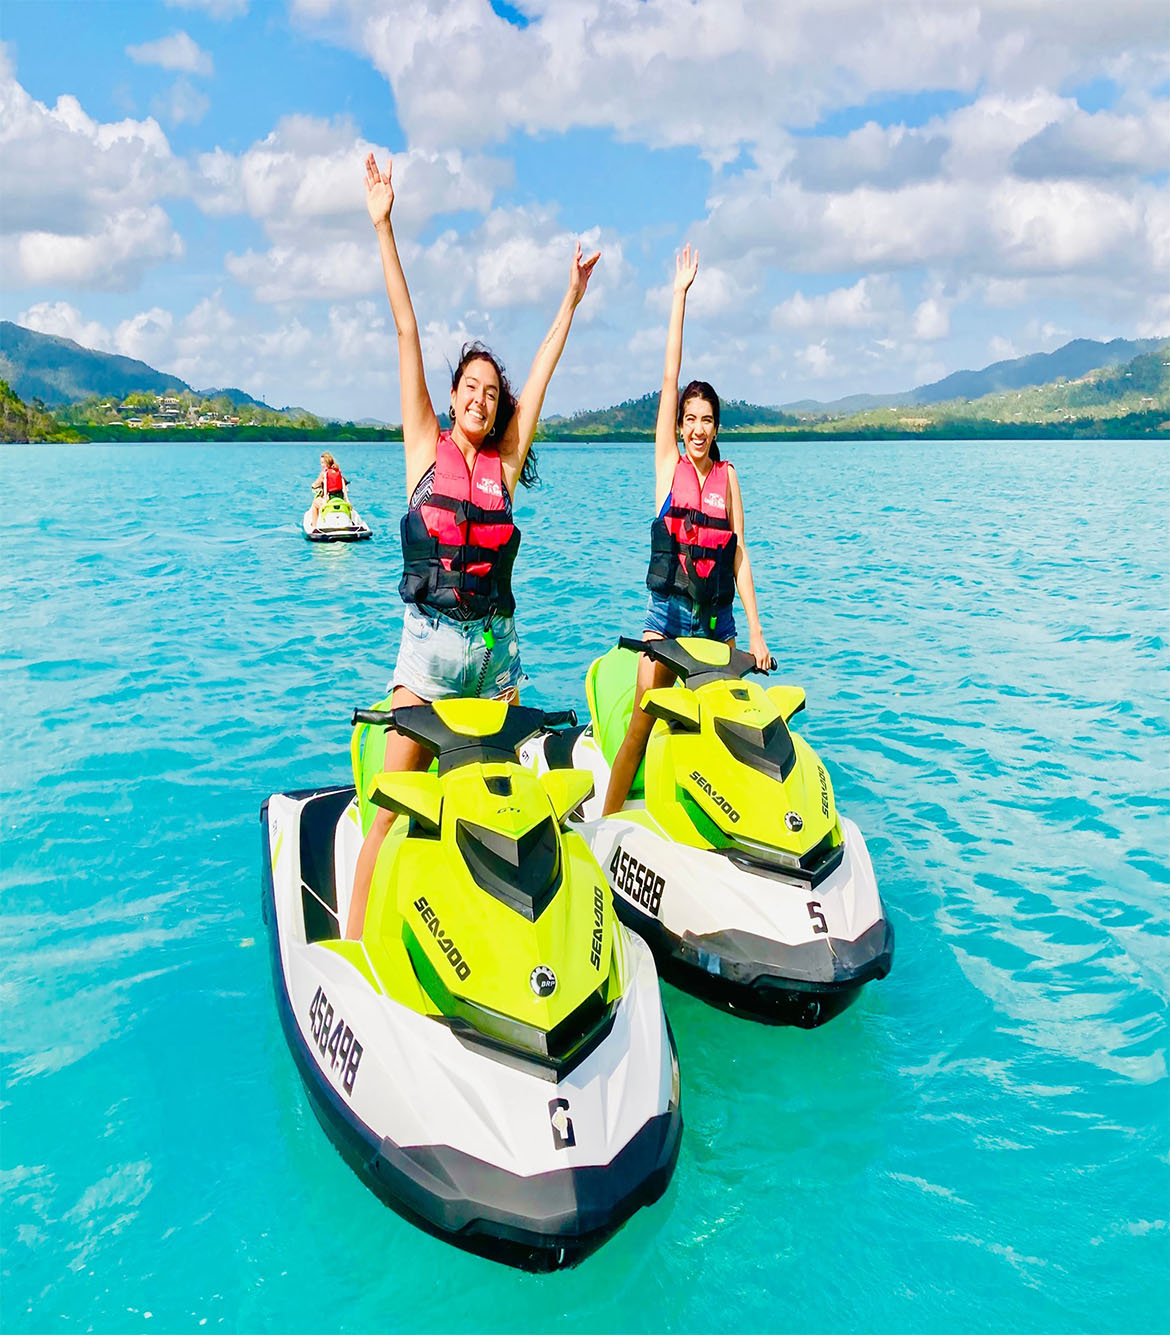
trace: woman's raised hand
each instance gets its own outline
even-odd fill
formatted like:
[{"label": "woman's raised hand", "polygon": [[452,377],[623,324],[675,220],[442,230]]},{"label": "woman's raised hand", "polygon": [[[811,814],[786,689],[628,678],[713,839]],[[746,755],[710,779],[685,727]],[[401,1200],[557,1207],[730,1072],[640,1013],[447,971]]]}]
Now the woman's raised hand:
[{"label": "woman's raised hand", "polygon": [[394,199],[394,192],[391,182],[392,162],[388,161],[385,175],[379,172],[374,155],[371,151],[367,158],[365,166],[365,180],[367,208],[372,221],[376,227],[381,222],[389,219]]},{"label": "woman's raised hand", "polygon": [[676,253],[676,271],[674,283],[674,293],[679,294],[685,294],[696,277],[699,263],[699,254],[697,248],[692,251],[691,245],[687,244],[680,255]]},{"label": "woman's raised hand", "polygon": [[600,251],[595,252],[592,256],[584,259],[580,240],[576,245],[569,283],[569,294],[575,307],[584,296],[593,269],[600,257]]}]

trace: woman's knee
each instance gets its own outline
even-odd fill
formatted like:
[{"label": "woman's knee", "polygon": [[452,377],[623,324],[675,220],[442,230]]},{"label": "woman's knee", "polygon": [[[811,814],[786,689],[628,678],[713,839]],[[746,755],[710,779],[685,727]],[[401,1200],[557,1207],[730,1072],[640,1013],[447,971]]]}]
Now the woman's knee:
[{"label": "woman's knee", "polygon": [[393,813],[381,807],[375,807],[371,826],[366,839],[384,839],[390,830],[394,817]]}]

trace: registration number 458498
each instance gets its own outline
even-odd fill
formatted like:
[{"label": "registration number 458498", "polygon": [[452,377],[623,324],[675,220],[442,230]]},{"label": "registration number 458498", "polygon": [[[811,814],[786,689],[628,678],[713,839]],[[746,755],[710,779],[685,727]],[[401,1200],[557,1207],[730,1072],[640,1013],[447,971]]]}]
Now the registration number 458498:
[{"label": "registration number 458498", "polygon": [[622,850],[620,846],[615,850],[609,869],[613,888],[622,892],[634,903],[640,906],[657,917],[664,886],[664,878]]}]

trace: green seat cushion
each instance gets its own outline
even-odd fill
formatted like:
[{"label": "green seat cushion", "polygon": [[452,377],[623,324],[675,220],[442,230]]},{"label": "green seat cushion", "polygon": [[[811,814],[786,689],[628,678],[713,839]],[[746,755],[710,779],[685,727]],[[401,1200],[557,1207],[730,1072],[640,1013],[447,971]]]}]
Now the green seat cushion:
[{"label": "green seat cushion", "polygon": [[[595,737],[607,762],[611,766],[625,736],[633,710],[639,654],[616,646],[591,664],[586,676],[586,691]],[[629,798],[642,799],[644,795],[644,761],[639,767],[631,786]]]}]

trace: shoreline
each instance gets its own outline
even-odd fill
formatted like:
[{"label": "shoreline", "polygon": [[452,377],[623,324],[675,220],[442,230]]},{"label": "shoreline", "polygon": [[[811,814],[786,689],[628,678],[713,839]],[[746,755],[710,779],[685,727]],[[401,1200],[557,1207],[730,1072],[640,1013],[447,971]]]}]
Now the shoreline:
[{"label": "shoreline", "polygon": [[[724,430],[719,435],[726,442],[756,441],[770,444],[826,442],[887,442],[925,440],[948,442],[1011,440],[1170,440],[1170,419],[1163,412],[1134,413],[1111,419],[1083,419],[1050,424],[952,420],[915,428],[879,427],[840,430],[814,429]],[[233,428],[168,428],[144,429],[97,426],[74,426],[52,437],[9,439],[2,444],[133,444],[157,441],[172,443],[346,443],[398,443],[403,440],[401,427],[378,428],[341,425],[334,429],[245,426]],[[578,444],[643,443],[655,440],[653,431],[590,432],[586,433],[538,431],[534,444]]]}]

